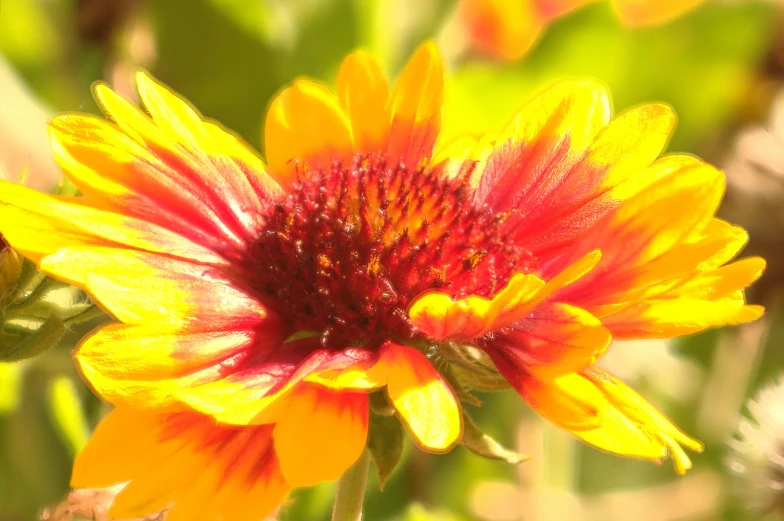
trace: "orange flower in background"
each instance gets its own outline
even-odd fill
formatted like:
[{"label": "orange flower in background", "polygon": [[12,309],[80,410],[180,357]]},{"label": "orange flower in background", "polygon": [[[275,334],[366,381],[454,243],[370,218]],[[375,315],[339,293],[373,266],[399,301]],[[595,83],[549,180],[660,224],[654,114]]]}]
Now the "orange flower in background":
[{"label": "orange flower in background", "polygon": [[[511,61],[520,59],[530,50],[550,23],[582,6],[595,2],[597,0],[462,0],[458,6],[458,16],[468,36],[471,46],[486,54]],[[641,27],[662,24],[686,13],[706,0],[611,0],[615,11],[622,22],[631,27]]]},{"label": "orange flower in background", "polygon": [[54,197],[9,183],[0,184],[0,230],[12,245],[52,275],[86,289],[119,322],[101,328],[81,344],[75,357],[84,377],[101,397],[115,405],[74,465],[73,487],[99,487],[129,481],[109,512],[113,517],[139,517],[173,504],[167,519],[257,519],[272,512],[291,489],[337,478],[362,455],[367,437],[370,393],[381,391],[419,447],[429,452],[446,452],[460,441],[463,423],[455,388],[430,360],[452,360],[465,348],[482,354],[541,415],[587,442],[612,453],[658,461],[672,454],[679,472],[691,467],[682,447],[702,448],[625,385],[593,365],[613,339],[673,336],[758,318],[763,309],[745,304],[742,290],[758,277],[765,263],[756,257],[728,264],[746,242],[745,231],[713,218],[724,189],[723,173],[695,158],[676,154],[660,158],[675,120],[669,107],[653,104],[630,109],[613,119],[605,88],[591,81],[558,83],[529,102],[498,138],[456,143],[433,154],[442,114],[443,65],[433,43],[416,52],[391,91],[377,64],[364,51],[350,55],[340,68],[336,95],[316,83],[300,79],[274,99],[266,123],[266,164],[236,137],[211,121],[142,72],[136,82],[146,114],[100,84],[94,94],[111,121],[84,115],[62,115],[50,123],[56,159],[85,197]]}]

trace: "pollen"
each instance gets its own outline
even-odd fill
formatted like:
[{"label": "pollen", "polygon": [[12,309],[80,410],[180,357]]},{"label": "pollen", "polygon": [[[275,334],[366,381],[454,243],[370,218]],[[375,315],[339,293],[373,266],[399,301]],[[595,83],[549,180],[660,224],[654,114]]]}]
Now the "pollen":
[{"label": "pollen", "polygon": [[418,335],[408,320],[407,307],[420,294],[436,290],[462,298],[469,295],[490,296],[506,283],[513,274],[531,269],[530,255],[511,241],[503,230],[505,216],[473,205],[474,192],[466,177],[444,179],[426,165],[414,169],[380,155],[356,156],[349,164],[334,162],[330,168],[301,172],[289,195],[270,210],[265,231],[251,246],[249,253],[256,290],[275,298],[282,314],[299,330],[318,331],[325,346],[342,347],[383,341],[388,338],[411,339]]}]

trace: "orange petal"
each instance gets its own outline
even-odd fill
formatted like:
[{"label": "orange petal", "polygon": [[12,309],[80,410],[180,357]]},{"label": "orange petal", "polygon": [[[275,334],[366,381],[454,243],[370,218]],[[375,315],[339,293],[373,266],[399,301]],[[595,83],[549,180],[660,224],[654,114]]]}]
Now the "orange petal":
[{"label": "orange petal", "polygon": [[451,338],[470,340],[511,325],[523,319],[539,304],[549,297],[552,293],[582,277],[598,263],[601,255],[598,250],[589,253],[546,283],[536,275],[528,274],[517,274],[512,277],[507,285],[490,299],[473,296],[458,301],[443,293],[430,293],[416,299],[409,309],[409,316],[413,325],[432,340],[441,340]]},{"label": "orange petal", "polygon": [[124,247],[160,253],[214,265],[224,264],[225,260],[209,250],[161,227],[131,217],[89,208],[78,203],[79,199],[53,197],[19,185],[0,181],[0,230],[7,241],[17,250],[37,262],[43,257],[65,247],[96,246]]},{"label": "orange petal", "polygon": [[565,15],[578,8],[597,0],[534,0],[533,3],[541,17],[547,20],[551,20]]},{"label": "orange petal", "polygon": [[604,413],[602,395],[597,389],[577,374],[569,374],[553,379],[541,379],[530,376],[514,365],[504,356],[490,351],[491,356],[501,372],[526,401],[540,414],[560,427],[573,432],[589,431],[602,426]]},{"label": "orange petal", "polygon": [[274,430],[275,448],[285,480],[293,487],[303,487],[337,479],[358,459],[365,447],[367,435],[369,408],[367,394],[363,393],[339,392],[311,384],[300,384],[286,398],[287,405]]},{"label": "orange petal", "polygon": [[367,52],[358,51],[346,57],[341,66],[337,80],[337,91],[340,104],[350,120],[353,139],[357,151],[363,153],[377,152],[386,149],[390,118],[386,106],[389,96],[389,86],[378,64]]},{"label": "orange petal", "polygon": [[87,444],[75,458],[70,485],[74,488],[105,487],[131,480],[157,460],[168,457],[175,448],[173,444],[155,443],[154,434],[158,427],[156,415],[129,408],[120,408],[113,411],[100,421]]},{"label": "orange petal", "polygon": [[611,333],[603,326],[601,321],[585,310],[563,303],[554,303],[541,306],[512,328],[504,331],[493,339],[494,346],[505,348],[509,358],[513,358],[518,366],[540,378],[553,378],[582,370],[591,365],[606,349],[612,339]]},{"label": "orange petal", "polygon": [[387,385],[387,392],[401,419],[419,446],[430,452],[447,452],[458,443],[462,435],[462,417],[459,404],[450,386],[421,352],[411,347],[388,342],[381,347],[380,354],[382,361],[389,369]]},{"label": "orange petal", "polygon": [[440,129],[443,105],[444,70],[442,61],[437,48],[433,42],[427,42],[417,50],[400,75],[390,96],[387,108],[391,116],[391,124],[389,134],[389,153],[392,158],[398,158],[411,168],[416,168],[423,158],[430,158]]},{"label": "orange petal", "polygon": [[[101,422],[85,448],[76,458],[72,480],[72,487],[101,487],[126,481],[130,481],[115,499],[109,513],[112,518],[134,518],[146,516],[170,506],[169,518],[179,520],[195,518],[185,516],[199,510],[198,518],[207,521],[223,519],[258,519],[250,516],[234,517],[234,501],[244,501],[246,506],[255,505],[254,516],[267,516],[282,502],[289,489],[281,474],[273,448],[271,426],[238,429],[217,426],[206,417],[190,412],[167,414],[152,413],[119,406]],[[258,493],[249,503],[247,496],[249,489]]]},{"label": "orange petal", "polygon": [[297,80],[293,86],[287,88],[272,102],[266,119],[265,134],[265,147],[268,163],[271,171],[279,182],[285,186],[291,183],[295,178],[297,170],[329,166],[333,160],[346,160],[351,156],[353,149],[351,134],[351,123],[333,94],[324,87],[313,82],[305,80]]}]

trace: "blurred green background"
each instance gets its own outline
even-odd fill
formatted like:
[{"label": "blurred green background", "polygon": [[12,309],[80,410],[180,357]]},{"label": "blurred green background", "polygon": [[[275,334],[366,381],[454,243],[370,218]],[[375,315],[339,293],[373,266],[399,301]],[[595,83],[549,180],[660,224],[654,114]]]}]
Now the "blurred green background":
[{"label": "blurred green background", "polygon": [[[709,2],[680,19],[659,27],[635,30],[622,26],[606,2],[589,5],[555,22],[526,58],[512,63],[495,61],[466,48],[452,0],[159,0],[0,0],[0,171],[13,180],[27,167],[29,184],[52,189],[61,177],[47,149],[45,123],[50,114],[62,111],[98,112],[89,90],[95,81],[107,81],[126,96],[132,96],[132,70],[142,66],[186,97],[207,116],[218,120],[256,146],[262,142],[263,117],[272,96],[298,75],[313,76],[332,86],[342,57],[358,47],[371,51],[393,79],[413,50],[426,38],[435,39],[449,61],[443,140],[500,129],[529,96],[559,77],[595,77],[609,85],[617,111],[649,100],[673,105],[680,119],[669,150],[691,152],[726,168],[730,183],[724,214],[752,231],[750,251],[769,257],[770,269],[750,298],[771,308],[764,321],[744,328],[703,334],[675,342],[619,343],[603,363],[706,444],[705,454],[694,456],[695,469],[680,479],[670,466],[620,459],[589,449],[534,416],[512,392],[483,396],[484,406],[472,413],[484,430],[534,459],[515,467],[481,458],[460,447],[447,456],[428,456],[408,446],[403,463],[381,493],[373,483],[367,498],[366,519],[523,521],[562,520],[755,520],[764,515],[746,510],[747,492],[726,468],[727,445],[750,397],[784,370],[784,328],[781,309],[784,261],[784,187],[783,162],[774,153],[784,140],[776,131],[776,94],[784,80],[782,7],[774,2]],[[0,521],[31,520],[66,497],[71,459],[105,410],[78,378],[70,360],[70,350],[94,322],[73,330],[61,347],[19,365],[0,365]],[[281,520],[329,520],[333,484],[296,492],[280,515]],[[771,434],[784,443],[784,420],[781,432]]]}]

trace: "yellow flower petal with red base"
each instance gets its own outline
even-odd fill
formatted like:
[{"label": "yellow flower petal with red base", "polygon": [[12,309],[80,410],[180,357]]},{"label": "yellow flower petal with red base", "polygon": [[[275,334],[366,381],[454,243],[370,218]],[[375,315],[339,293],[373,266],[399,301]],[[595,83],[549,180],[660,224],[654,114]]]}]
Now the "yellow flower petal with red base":
[{"label": "yellow flower petal with red base", "polygon": [[208,418],[191,412],[161,413],[118,407],[99,424],[87,445],[77,456],[71,481],[71,487],[102,487],[128,482],[115,499],[109,513],[112,518],[138,518],[172,507],[166,518],[178,520],[195,519],[240,519],[248,521],[269,515],[280,505],[288,493],[289,487],[283,477],[274,451],[271,426],[237,428],[217,425]]},{"label": "yellow flower petal with red base", "polygon": [[164,228],[143,220],[119,214],[94,209],[83,205],[76,199],[52,197],[8,182],[0,181],[0,217],[3,223],[2,234],[19,251],[32,260],[38,261],[43,257],[65,247],[94,246],[106,246],[135,249],[167,254],[210,264],[222,264],[223,259],[208,249]]},{"label": "yellow flower petal with red base", "polygon": [[270,201],[282,195],[280,187],[266,172],[263,163],[234,137],[213,123],[204,121],[194,109],[143,73],[137,73],[140,96],[151,116],[146,115],[103,85],[96,86],[96,96],[104,109],[117,123],[113,124],[91,116],[67,115],[55,118],[49,126],[55,156],[67,175],[86,196],[89,203],[99,208],[120,213],[159,225],[225,256],[234,256],[245,247],[261,224],[258,220]]}]

